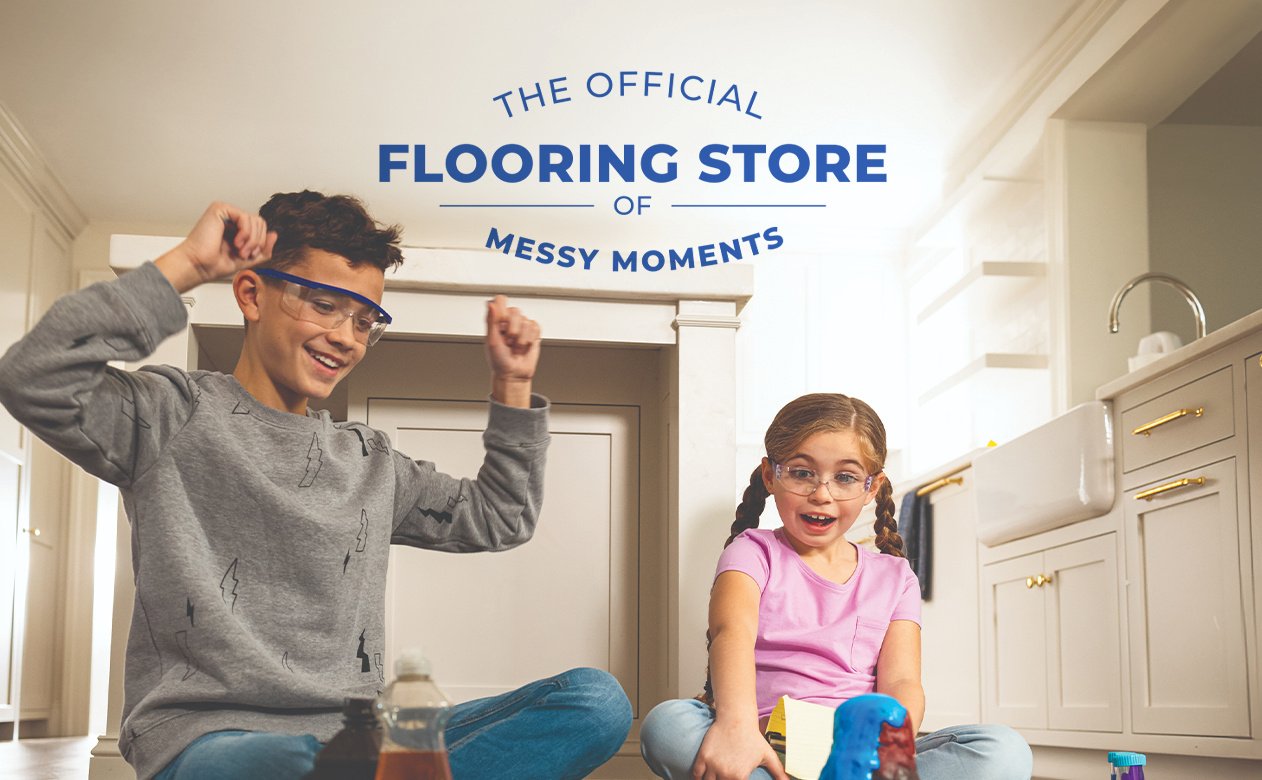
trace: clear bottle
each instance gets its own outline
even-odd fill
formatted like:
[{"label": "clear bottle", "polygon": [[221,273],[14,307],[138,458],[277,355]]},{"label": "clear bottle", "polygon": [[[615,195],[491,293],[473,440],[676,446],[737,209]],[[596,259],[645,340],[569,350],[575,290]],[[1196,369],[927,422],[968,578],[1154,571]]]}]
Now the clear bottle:
[{"label": "clear bottle", "polygon": [[343,729],[336,734],[316,757],[313,771],[307,775],[307,780],[374,780],[377,768],[378,756],[382,741],[382,730],[376,715],[374,699],[369,698],[349,698],[344,701],[343,718]]},{"label": "clear bottle", "polygon": [[1145,780],[1144,768],[1146,764],[1146,755],[1138,752],[1108,752],[1108,757],[1111,767],[1111,780]]},{"label": "clear bottle", "polygon": [[451,703],[431,679],[429,663],[419,648],[407,648],[395,662],[395,678],[377,700],[376,713],[384,728],[384,737],[377,765],[376,780],[451,780],[451,773],[444,741],[444,730],[451,711]]}]

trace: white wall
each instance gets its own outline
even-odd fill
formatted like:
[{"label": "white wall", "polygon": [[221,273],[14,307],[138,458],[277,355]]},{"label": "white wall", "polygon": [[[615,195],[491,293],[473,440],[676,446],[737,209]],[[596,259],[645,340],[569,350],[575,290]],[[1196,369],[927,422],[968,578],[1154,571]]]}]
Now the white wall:
[{"label": "white wall", "polygon": [[[1209,332],[1256,311],[1262,304],[1262,147],[1262,127],[1169,124],[1154,127],[1148,135],[1150,269],[1177,276],[1192,288],[1205,308]],[[1182,297],[1169,288],[1151,291],[1153,328],[1174,331],[1186,344],[1194,337],[1193,315]]]}]

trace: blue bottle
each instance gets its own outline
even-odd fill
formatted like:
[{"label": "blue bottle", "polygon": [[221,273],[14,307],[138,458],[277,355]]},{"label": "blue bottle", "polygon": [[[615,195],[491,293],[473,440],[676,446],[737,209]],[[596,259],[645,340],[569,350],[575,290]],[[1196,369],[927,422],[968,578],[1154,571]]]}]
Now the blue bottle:
[{"label": "blue bottle", "polygon": [[1144,753],[1120,752],[1108,752],[1108,759],[1111,765],[1111,780],[1144,780],[1144,768],[1146,764],[1146,757]]},{"label": "blue bottle", "polygon": [[843,703],[836,711],[834,718],[834,737],[832,751],[818,780],[883,780],[890,778],[916,779],[915,748],[906,709],[892,697],[874,693],[857,696]]}]

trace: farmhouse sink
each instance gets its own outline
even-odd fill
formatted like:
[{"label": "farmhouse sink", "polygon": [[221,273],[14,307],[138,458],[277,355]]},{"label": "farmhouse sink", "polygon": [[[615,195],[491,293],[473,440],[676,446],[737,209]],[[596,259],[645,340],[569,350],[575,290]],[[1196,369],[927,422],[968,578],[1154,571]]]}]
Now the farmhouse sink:
[{"label": "farmhouse sink", "polygon": [[1111,508],[1114,498],[1113,462],[1114,458],[1111,406],[1108,402],[1095,401],[1083,404],[1011,441],[980,453],[972,460],[978,515],[977,532],[979,540],[989,546],[1038,533],[1104,514]]}]

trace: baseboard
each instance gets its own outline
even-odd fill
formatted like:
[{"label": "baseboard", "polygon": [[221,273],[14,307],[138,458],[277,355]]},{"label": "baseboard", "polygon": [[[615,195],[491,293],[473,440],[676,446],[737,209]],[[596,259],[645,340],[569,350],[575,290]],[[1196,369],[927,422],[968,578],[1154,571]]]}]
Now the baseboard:
[{"label": "baseboard", "polygon": [[89,780],[136,780],[136,775],[133,769],[123,758],[118,749],[117,738],[99,737],[97,744],[92,751],[92,756],[89,763]]}]

